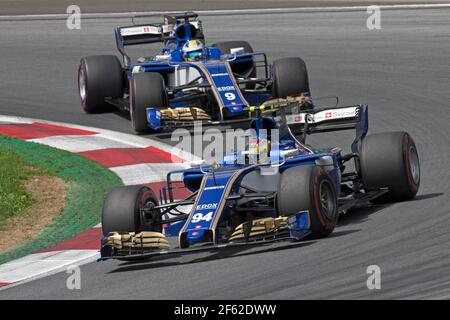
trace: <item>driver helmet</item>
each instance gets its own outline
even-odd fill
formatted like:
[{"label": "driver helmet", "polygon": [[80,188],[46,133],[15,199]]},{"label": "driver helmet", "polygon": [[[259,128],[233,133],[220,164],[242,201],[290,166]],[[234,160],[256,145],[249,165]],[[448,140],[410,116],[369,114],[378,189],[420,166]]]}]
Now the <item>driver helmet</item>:
[{"label": "driver helmet", "polygon": [[203,43],[198,40],[191,40],[186,42],[183,46],[182,50],[182,54],[184,61],[196,61],[200,60],[203,54]]}]

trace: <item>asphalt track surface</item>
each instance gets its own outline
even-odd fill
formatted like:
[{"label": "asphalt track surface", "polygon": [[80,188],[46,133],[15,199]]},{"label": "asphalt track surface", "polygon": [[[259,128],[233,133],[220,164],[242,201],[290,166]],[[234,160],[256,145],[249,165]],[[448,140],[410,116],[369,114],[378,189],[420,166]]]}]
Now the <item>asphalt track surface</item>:
[{"label": "asphalt track surface", "polygon": [[[450,109],[450,59],[450,10],[399,10],[382,12],[382,30],[367,30],[365,12],[263,15],[206,17],[204,23],[208,41],[248,39],[256,50],[266,51],[271,59],[287,56],[302,56],[308,64],[313,95],[340,95],[342,104],[369,103],[371,132],[406,130],[414,137],[420,154],[422,173],[421,186],[417,200],[357,210],[343,217],[332,235],[326,239],[289,244],[283,243],[239,251],[235,250],[209,254],[199,254],[166,260],[156,260],[133,264],[115,261],[88,264],[81,267],[81,290],[68,290],[66,286],[67,274],[61,273],[0,291],[0,299],[264,299],[321,299],[450,298],[450,209],[449,205]],[[64,21],[0,22],[0,113],[69,122],[132,133],[129,121],[115,114],[86,115],[80,110],[76,89],[76,68],[80,57],[89,54],[105,54],[115,51],[112,27],[127,22],[107,20],[84,20],[80,31],[67,31]],[[378,265],[382,270],[381,290],[368,290],[366,268],[370,265]],[[342,145],[351,135],[340,136],[329,135],[320,138],[322,143]]]},{"label": "asphalt track surface", "polygon": [[197,10],[216,10],[270,8],[324,7],[343,6],[406,4],[429,3],[448,3],[448,0],[415,0],[310,0],[228,0],[226,1],[220,0],[129,0],[125,1],[121,0],[43,0],[38,1],[34,0],[0,0],[0,15],[43,14],[62,14],[66,13],[67,7],[71,5],[78,5],[83,13],[123,12],[138,11],[174,11]]}]

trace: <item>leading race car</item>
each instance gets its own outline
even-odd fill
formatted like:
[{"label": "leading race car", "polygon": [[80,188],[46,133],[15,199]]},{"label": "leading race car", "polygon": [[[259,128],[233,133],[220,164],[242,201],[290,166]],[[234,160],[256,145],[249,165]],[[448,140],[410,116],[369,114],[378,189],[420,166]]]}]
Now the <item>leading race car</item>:
[{"label": "leading race car", "polygon": [[[310,92],[306,65],[301,58],[285,58],[277,60],[270,65],[265,53],[255,53],[247,41],[233,41],[219,42],[206,47],[202,24],[195,13],[187,12],[179,15],[164,15],[164,23],[135,24],[115,29],[117,47],[123,59],[123,65],[115,55],[89,56],[81,59],[78,74],[78,85],[82,108],[89,114],[109,110],[114,107],[130,114],[133,128],[137,132],[158,131],[184,126],[191,126],[193,121],[204,121],[203,125],[232,124],[236,126],[247,126],[250,119],[245,107],[251,105],[258,105],[271,98],[283,98],[302,94],[306,95]],[[159,55],[148,57],[142,57],[135,61],[125,52],[125,47],[153,43],[162,42],[164,46]]]},{"label": "leading race car", "polygon": [[[264,243],[282,240],[298,240],[308,237],[323,237],[329,235],[335,228],[339,215],[356,206],[367,206],[374,202],[399,201],[414,199],[420,184],[420,167],[417,149],[411,136],[405,132],[393,132],[368,135],[368,106],[360,105],[327,109],[311,109],[300,103],[279,100],[246,110],[256,114],[252,125],[255,135],[245,150],[226,155],[221,165],[196,167],[169,173],[167,177],[167,187],[157,193],[145,186],[128,186],[115,189],[109,193],[105,201],[102,214],[102,226],[104,235],[101,246],[102,259],[142,259],[160,255],[181,254],[206,250],[219,250],[225,247]],[[308,134],[351,129],[356,131],[350,154],[344,154],[339,147],[317,149],[307,144],[306,139]],[[173,176],[181,173],[183,186],[193,193],[181,201],[174,200]],[[302,133],[297,140],[288,126],[292,123],[300,125]],[[348,161],[354,161],[355,171],[344,171]],[[177,239],[176,243],[171,243],[171,236]]]}]

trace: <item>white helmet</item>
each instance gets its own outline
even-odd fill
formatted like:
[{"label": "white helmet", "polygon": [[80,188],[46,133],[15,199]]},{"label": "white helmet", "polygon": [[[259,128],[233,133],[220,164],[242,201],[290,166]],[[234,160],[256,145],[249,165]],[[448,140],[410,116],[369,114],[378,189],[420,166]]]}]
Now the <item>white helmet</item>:
[{"label": "white helmet", "polygon": [[196,61],[200,60],[203,54],[203,43],[198,40],[191,40],[186,42],[183,46],[182,50],[182,54],[184,61]]}]

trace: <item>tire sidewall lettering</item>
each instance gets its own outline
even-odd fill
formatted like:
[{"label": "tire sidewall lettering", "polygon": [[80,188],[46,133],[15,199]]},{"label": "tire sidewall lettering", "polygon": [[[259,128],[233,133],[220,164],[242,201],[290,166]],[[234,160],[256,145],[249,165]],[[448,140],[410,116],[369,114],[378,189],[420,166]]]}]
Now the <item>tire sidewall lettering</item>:
[{"label": "tire sidewall lettering", "polygon": [[319,197],[319,186],[322,179],[328,179],[327,174],[322,167],[321,169],[320,167],[319,172],[315,173],[315,169],[313,172],[313,180],[312,184],[314,209],[317,214],[317,216],[319,219],[320,224],[327,229],[330,229],[334,227],[334,223],[333,222],[329,222],[327,217],[323,215],[321,208]]},{"label": "tire sidewall lettering", "polygon": [[409,135],[405,134],[402,143],[403,141],[403,157],[405,164],[404,169],[405,167],[405,173],[407,180],[408,187],[411,192],[415,193],[418,191],[418,187],[419,186],[414,183],[411,171],[411,167],[409,150],[412,145],[413,147],[413,142]]}]

